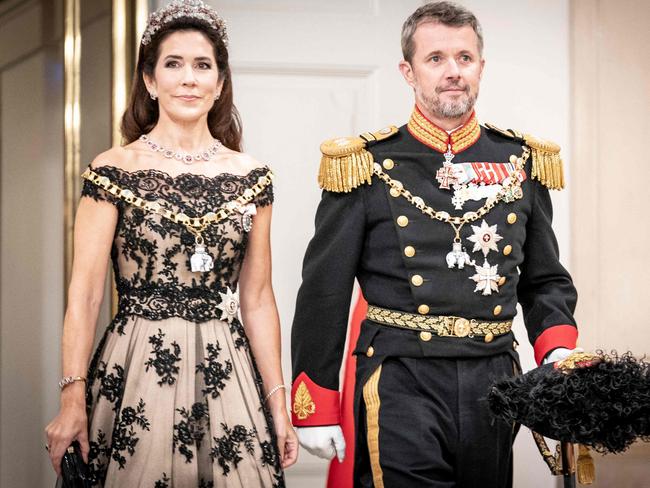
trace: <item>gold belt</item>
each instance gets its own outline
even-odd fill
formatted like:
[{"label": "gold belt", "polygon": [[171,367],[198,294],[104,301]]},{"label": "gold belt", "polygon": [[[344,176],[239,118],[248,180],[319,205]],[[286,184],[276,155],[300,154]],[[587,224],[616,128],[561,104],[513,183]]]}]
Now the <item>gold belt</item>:
[{"label": "gold belt", "polygon": [[368,319],[383,325],[412,330],[431,332],[444,337],[484,337],[486,342],[490,342],[495,336],[508,333],[512,327],[512,320],[496,322],[482,321],[454,316],[443,316],[423,315],[397,311],[369,305],[367,315]]}]

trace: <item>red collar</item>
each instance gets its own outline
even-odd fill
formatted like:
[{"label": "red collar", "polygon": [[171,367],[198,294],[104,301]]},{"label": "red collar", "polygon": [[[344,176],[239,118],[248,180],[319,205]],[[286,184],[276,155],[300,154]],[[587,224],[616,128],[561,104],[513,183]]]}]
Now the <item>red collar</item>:
[{"label": "red collar", "polygon": [[481,130],[474,112],[466,123],[461,127],[455,130],[450,134],[437,126],[426,118],[416,105],[407,124],[408,131],[418,140],[429,147],[439,152],[443,153],[447,151],[450,144],[452,153],[456,154],[466,149],[475,143],[479,139]]}]

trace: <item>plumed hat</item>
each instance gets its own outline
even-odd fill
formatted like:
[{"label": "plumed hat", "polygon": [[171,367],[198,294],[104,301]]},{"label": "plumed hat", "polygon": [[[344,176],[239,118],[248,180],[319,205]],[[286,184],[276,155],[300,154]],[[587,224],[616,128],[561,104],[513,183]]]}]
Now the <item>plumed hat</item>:
[{"label": "plumed hat", "polygon": [[637,359],[629,352],[620,356],[615,353],[607,355],[600,351],[596,353],[574,353],[565,360],[539,367],[525,374],[495,383],[491,388],[488,395],[489,407],[493,414],[509,422],[515,421],[546,437],[566,442],[583,444],[601,453],[618,453],[624,451],[637,439],[650,441],[650,363]]}]

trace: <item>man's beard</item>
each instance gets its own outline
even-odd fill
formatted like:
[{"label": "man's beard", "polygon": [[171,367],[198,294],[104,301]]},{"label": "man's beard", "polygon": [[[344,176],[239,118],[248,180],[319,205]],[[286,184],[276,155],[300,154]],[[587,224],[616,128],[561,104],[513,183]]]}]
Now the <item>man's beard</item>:
[{"label": "man's beard", "polygon": [[[478,92],[473,95],[470,91],[469,86],[465,87],[465,97],[461,96],[458,100],[441,101],[440,94],[443,90],[436,89],[436,93],[432,96],[421,92],[420,97],[426,109],[431,113],[442,119],[454,119],[462,117],[473,110],[477,98]],[[444,89],[449,89],[449,86]]]}]

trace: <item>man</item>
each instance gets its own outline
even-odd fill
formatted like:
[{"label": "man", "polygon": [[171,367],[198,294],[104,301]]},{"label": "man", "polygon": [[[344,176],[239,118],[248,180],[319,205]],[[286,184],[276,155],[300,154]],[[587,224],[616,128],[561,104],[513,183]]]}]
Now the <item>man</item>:
[{"label": "man", "polygon": [[515,132],[480,126],[473,111],[484,65],[482,33],[476,17],[466,9],[446,1],[421,6],[403,25],[400,71],[415,94],[415,108],[406,126],[324,142],[319,182],[325,190],[316,217],[315,234],[307,250],[292,333],[293,377],[293,420],[304,448],[323,457],[343,457],[345,445],[340,431],[338,381],[353,283],[357,278],[369,307],[357,344],[355,487],[502,487],[511,485],[511,454],[514,426],[489,417],[484,399],[491,381],[515,374],[518,364],[515,339],[510,329],[519,301],[537,362],[565,357],[576,345],[577,331],[573,315],[577,296],[570,277],[559,261],[557,243],[551,227],[552,209],[548,189],[564,186],[558,146]]}]

